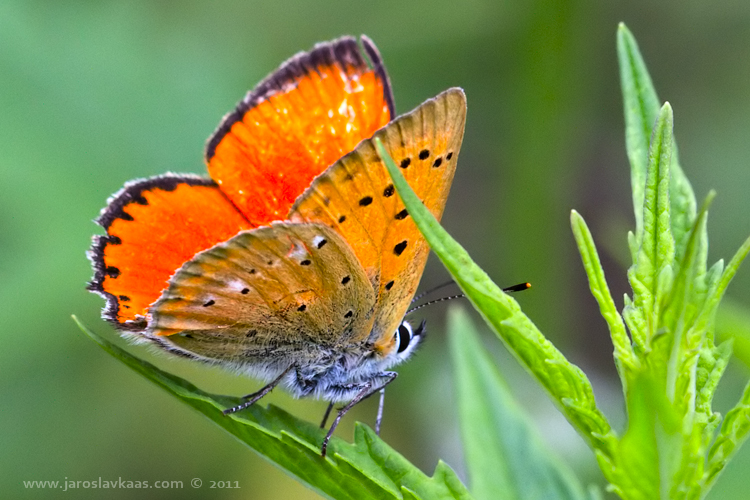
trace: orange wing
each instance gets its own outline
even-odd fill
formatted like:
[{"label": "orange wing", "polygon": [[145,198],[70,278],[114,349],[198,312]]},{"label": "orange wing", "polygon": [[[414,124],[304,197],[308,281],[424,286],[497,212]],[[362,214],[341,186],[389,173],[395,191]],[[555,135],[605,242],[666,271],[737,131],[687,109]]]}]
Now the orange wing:
[{"label": "orange wing", "polygon": [[102,315],[121,329],[142,330],[145,326],[145,316],[149,305],[158,299],[169,279],[180,267],[197,253],[229,239],[240,231],[252,227],[212,181],[195,176],[167,175],[127,183],[123,189],[112,197],[96,222],[107,230],[107,235],[95,236],[89,255],[95,270],[95,275],[88,288],[102,295],[108,301]]},{"label": "orange wing", "polygon": [[226,116],[207,144],[206,157],[209,173],[227,196],[254,226],[266,225],[275,220],[283,220],[295,200],[310,184],[313,179],[341,157],[354,149],[358,143],[389,122],[395,111],[389,81],[377,50],[371,41],[363,35],[361,42],[373,66],[369,67],[354,38],[346,37],[327,43],[318,44],[308,53],[301,53],[291,58],[250,92],[234,111]]},{"label": "orange wing", "polygon": [[[317,178],[295,203],[288,217],[293,222],[317,222],[335,228],[351,246],[377,294],[374,326],[370,339],[383,354],[395,347],[392,341],[394,332],[402,320],[421,277],[430,248],[404,207],[378,154],[369,138]],[[466,113],[466,99],[462,90],[454,88],[428,100],[410,113],[397,118],[373,136],[381,139],[387,151],[400,166],[407,181],[428,209],[440,220],[452,181],[463,136]]]}]

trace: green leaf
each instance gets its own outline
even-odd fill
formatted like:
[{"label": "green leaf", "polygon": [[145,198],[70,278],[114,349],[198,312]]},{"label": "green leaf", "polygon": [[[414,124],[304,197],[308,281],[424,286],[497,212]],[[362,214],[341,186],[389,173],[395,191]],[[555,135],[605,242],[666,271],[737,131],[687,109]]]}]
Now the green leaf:
[{"label": "green leaf", "polygon": [[397,190],[409,213],[435,253],[474,306],[520,362],[542,385],[561,411],[592,448],[600,450],[604,457],[610,457],[616,438],[607,419],[597,408],[590,382],[580,369],[569,362],[544,336],[521,310],[516,301],[502,291],[471,259],[467,252],[443,230],[438,221],[424,206],[412,190],[379,140],[375,139],[376,149],[387,168]]},{"label": "green leaf", "polygon": [[454,308],[449,311],[448,331],[455,374],[460,419],[466,463],[469,475],[471,492],[477,500],[585,499],[583,488],[569,469],[552,455],[530,423],[530,417],[519,407],[494,364],[483,347],[466,312],[460,308]]},{"label": "green leaf", "polygon": [[681,417],[666,397],[664,384],[648,374],[642,374],[632,379],[626,399],[628,418],[628,427],[618,446],[615,478],[613,482],[614,490],[623,498],[630,500],[646,500],[675,498],[673,488],[682,450],[681,425]]},{"label": "green leaf", "polygon": [[202,391],[187,381],[163,371],[153,365],[134,356],[86,328],[74,317],[79,327],[104,350],[129,367],[204,415],[254,450],[324,497],[338,499],[402,499],[402,487],[413,492],[412,498],[431,499],[457,499],[470,500],[471,496],[450,468],[440,462],[432,478],[428,477],[380,439],[368,427],[358,424],[355,430],[355,439],[353,445],[335,437],[330,440],[327,458],[320,457],[320,447],[325,431],[310,423],[298,419],[276,407],[263,408],[257,403],[241,413],[224,416],[222,410],[240,403],[240,398],[213,395]]},{"label": "green leaf", "polygon": [[[689,326],[694,338],[687,340],[686,349],[690,350],[699,348],[707,325],[695,321],[698,313],[705,301],[708,288],[708,276],[706,265],[708,244],[707,231],[707,222],[708,210],[715,196],[715,192],[711,191],[706,198],[687,238],[685,252],[679,266],[670,295],[665,304],[664,323],[675,329],[679,326],[683,329]],[[716,277],[710,277],[714,282]]]},{"label": "green leaf", "polygon": [[669,103],[665,103],[661,109],[653,131],[649,152],[649,158],[644,198],[644,227],[641,239],[641,252],[645,247],[652,264],[658,273],[663,267],[673,261],[673,247],[674,243],[671,236],[670,217],[670,193],[669,186],[671,157],[673,149],[673,111]]},{"label": "green leaf", "polygon": [[644,188],[646,184],[648,153],[651,133],[660,104],[650,77],[635,40],[624,24],[620,24],[617,35],[617,47],[623,96],[626,131],[626,146],[631,168],[631,185],[636,224],[636,234],[639,239],[643,229]]},{"label": "green leaf", "polygon": [[728,364],[732,354],[732,340],[730,339],[715,347],[704,347],[701,351],[698,364],[696,368],[696,379],[695,381],[696,391],[695,412],[702,416],[703,421],[708,421],[713,415],[711,404],[719,382]]},{"label": "green leaf", "polygon": [[[683,401],[683,413],[688,416],[693,410],[696,387],[693,376],[701,348],[706,340],[706,326],[696,322],[696,316],[705,299],[706,293],[706,266],[707,242],[706,221],[709,207],[715,195],[711,192],[707,197],[689,235],[686,245],[686,249],[671,291],[665,301],[662,322],[672,333],[673,337],[667,372],[667,389],[669,398],[674,400],[676,393]],[[708,347],[713,348],[712,342]]]},{"label": "green leaf", "polygon": [[[646,175],[651,132],[659,114],[660,103],[653,84],[635,39],[625,25],[621,23],[618,28],[617,39],[617,49],[620,69],[626,127],[626,145],[631,168],[631,183],[636,223],[636,235],[640,237],[643,220],[644,186],[646,185]],[[692,188],[680,166],[675,144],[672,158],[670,187],[671,193],[671,216],[672,232],[676,245],[676,256],[678,260],[682,257],[686,237],[695,218],[697,204]]]},{"label": "green leaf", "polygon": [[750,251],[750,236],[743,243],[736,253],[724,269],[719,279],[715,282],[714,286],[709,288],[705,301],[696,322],[705,325],[710,325],[712,322],[719,304],[720,303],[729,284],[738,270],[741,264],[747,256]]},{"label": "green leaf", "polygon": [[642,232],[636,235],[640,245],[636,261],[627,273],[634,292],[634,305],[645,314],[647,332],[646,337],[650,340],[656,335],[662,299],[671,287],[670,279],[674,262],[674,243],[672,237],[670,219],[670,195],[669,191],[670,165],[672,150],[672,130],[673,118],[671,106],[666,102],[661,111],[654,130],[649,153],[649,158],[644,195]]},{"label": "green leaf", "polygon": [[699,349],[695,367],[682,375],[693,383],[687,388],[680,388],[678,394],[686,393],[684,397],[679,399],[681,405],[680,412],[684,414],[683,437],[683,446],[681,462],[675,481],[680,491],[689,492],[686,498],[701,498],[704,494],[702,480],[705,472],[706,454],[721,419],[719,414],[712,411],[711,404],[716,388],[731,356],[731,340],[717,347],[707,346]]},{"label": "green leaf", "polygon": [[617,310],[606,280],[592,236],[584,220],[574,209],[571,213],[571,225],[588,279],[591,292],[599,305],[601,315],[607,323],[615,350],[615,356],[623,385],[626,385],[626,379],[622,371],[623,367],[630,371],[636,369],[639,363],[634,353],[622,318]]},{"label": "green leaf", "polygon": [[748,383],[738,404],[728,412],[722,424],[720,432],[708,453],[708,464],[704,479],[704,487],[706,491],[713,484],[724,467],[743,442],[747,439],[750,428],[750,383]]}]

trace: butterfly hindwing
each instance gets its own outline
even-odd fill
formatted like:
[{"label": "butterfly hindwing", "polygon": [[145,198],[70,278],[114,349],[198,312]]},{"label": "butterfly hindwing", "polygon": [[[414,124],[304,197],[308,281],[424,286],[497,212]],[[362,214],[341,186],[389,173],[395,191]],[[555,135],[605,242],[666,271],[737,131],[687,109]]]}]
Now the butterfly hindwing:
[{"label": "butterfly hindwing", "polygon": [[207,144],[206,157],[209,173],[240,211],[256,226],[283,219],[294,201],[309,185],[312,179],[345,154],[353,150],[358,143],[389,122],[393,114],[393,99],[388,79],[376,48],[368,38],[362,37],[364,55],[353,37],[344,37],[330,42],[318,44],[310,52],[297,54],[264,80],[240,102],[235,110],[226,116]]},{"label": "butterfly hindwing", "polygon": [[[351,246],[366,273],[378,297],[371,340],[386,348],[391,348],[393,333],[401,321],[419,282],[429,251],[427,244],[406,211],[378,154],[371,139],[367,139],[318,177],[295,203],[288,218],[293,221],[319,222],[335,228]],[[432,99],[428,100],[412,112],[397,118],[374,135],[382,140],[385,147],[396,162],[412,188],[431,212],[439,219],[443,211],[453,177],[464,130],[466,107],[465,94],[459,89],[451,89]]]},{"label": "butterfly hindwing", "polygon": [[209,359],[239,362],[253,357],[278,356],[291,350],[304,351],[306,346],[339,347],[362,342],[370,331],[375,298],[371,285],[350,247],[333,229],[320,224],[298,224],[285,222],[240,233],[226,242],[200,253],[182,267],[170,281],[169,287],[152,307],[148,335],[155,338],[169,336],[169,342],[190,353]]},{"label": "butterfly hindwing", "polygon": [[108,300],[102,316],[120,328],[137,331],[145,328],[145,317],[149,305],[157,299],[175,270],[200,251],[226,240],[241,230],[251,227],[212,181],[195,176],[170,174],[131,182],[110,199],[97,221],[106,231],[107,235],[95,236],[89,255],[96,271],[88,289],[99,293]]}]

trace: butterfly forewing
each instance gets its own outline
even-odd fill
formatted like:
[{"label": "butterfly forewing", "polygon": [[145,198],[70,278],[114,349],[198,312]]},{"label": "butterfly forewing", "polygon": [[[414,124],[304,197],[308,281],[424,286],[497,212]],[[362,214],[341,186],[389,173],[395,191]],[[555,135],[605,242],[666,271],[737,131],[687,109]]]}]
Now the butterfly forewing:
[{"label": "butterfly forewing", "polygon": [[229,240],[197,255],[177,272],[170,281],[169,287],[152,307],[148,334],[154,337],[168,336],[174,344],[188,352],[205,358],[235,361],[247,358],[278,355],[284,351],[309,349],[310,345],[322,348],[339,347],[365,339],[371,328],[375,295],[364,271],[347,243],[330,228],[320,224],[275,223],[271,226],[242,232]]},{"label": "butterfly forewing", "polygon": [[[295,203],[288,218],[293,221],[321,222],[335,228],[351,246],[378,296],[371,340],[384,349],[391,349],[393,333],[400,322],[416,289],[430,250],[405,209],[377,152],[369,138],[318,177]],[[398,165],[412,188],[431,212],[439,219],[443,211],[453,177],[464,130],[466,107],[465,97],[461,89],[451,89],[432,99],[428,100],[412,112],[398,118],[376,133]]]},{"label": "butterfly forewing", "polygon": [[283,218],[294,201],[313,179],[343,155],[353,150],[360,141],[370,136],[392,118],[393,100],[388,79],[376,48],[366,36],[362,38],[364,54],[353,37],[344,37],[334,41],[318,44],[310,51],[295,55],[263,81],[238,104],[237,108],[226,116],[207,144],[206,157],[209,173],[227,196],[252,224],[260,226]]}]

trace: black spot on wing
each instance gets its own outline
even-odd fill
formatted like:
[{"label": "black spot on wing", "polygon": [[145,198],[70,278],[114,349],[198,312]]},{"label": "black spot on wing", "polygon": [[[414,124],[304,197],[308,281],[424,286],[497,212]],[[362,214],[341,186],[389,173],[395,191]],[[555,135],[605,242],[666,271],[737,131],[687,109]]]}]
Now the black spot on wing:
[{"label": "black spot on wing", "polygon": [[[127,182],[122,189],[109,198],[106,206],[94,221],[108,231],[115,220],[133,221],[133,217],[124,210],[127,206],[133,204],[143,205],[148,203],[144,193],[154,189],[173,191],[181,184],[204,186],[217,186],[212,180],[192,175],[165,174],[160,176]],[[94,270],[94,276],[87,285],[87,289],[100,295],[107,301],[102,313],[102,317],[121,330],[138,332],[146,328],[146,323],[143,319],[121,322],[118,318],[122,299],[104,290],[104,282],[107,277],[115,279],[121,273],[117,267],[105,264],[105,250],[108,245],[120,245],[124,242],[119,236],[111,234],[95,236],[91,247],[87,253]],[[122,304],[123,309],[128,307]]]},{"label": "black spot on wing", "polygon": [[407,246],[407,241],[405,240],[401,242],[394,246],[394,250],[393,250],[395,255],[399,256],[403,253]]}]

